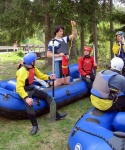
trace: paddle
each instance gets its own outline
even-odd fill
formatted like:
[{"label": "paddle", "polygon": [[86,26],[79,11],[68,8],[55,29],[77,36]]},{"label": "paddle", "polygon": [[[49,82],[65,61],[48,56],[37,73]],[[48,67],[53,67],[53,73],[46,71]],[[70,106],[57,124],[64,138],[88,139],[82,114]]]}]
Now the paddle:
[{"label": "paddle", "polygon": [[[54,99],[54,78],[52,81],[52,100],[50,106],[50,122],[54,122],[56,118],[56,103]],[[52,72],[54,75],[54,39],[51,41],[53,42],[52,45]]]}]

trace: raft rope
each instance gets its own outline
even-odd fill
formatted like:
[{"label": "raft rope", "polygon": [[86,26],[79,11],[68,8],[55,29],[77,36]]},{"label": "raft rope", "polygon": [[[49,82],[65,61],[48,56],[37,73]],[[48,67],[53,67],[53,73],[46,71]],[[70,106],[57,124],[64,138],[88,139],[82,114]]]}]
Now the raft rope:
[{"label": "raft rope", "polygon": [[[4,96],[4,97],[6,100],[10,98],[10,96],[16,99],[20,100],[22,98],[17,98],[17,97],[10,94],[1,94],[0,92],[0,95]],[[40,100],[38,99],[33,100],[36,102],[39,107],[40,104]]]},{"label": "raft rope", "polygon": [[21,100],[15,96],[14,96],[10,94],[4,94],[0,93],[0,95],[4,96],[6,99],[10,98],[10,96],[11,96],[19,100]]},{"label": "raft rope", "polygon": [[[92,133],[88,131],[84,130],[79,127],[76,126],[74,130],[75,131],[73,131],[71,136],[75,136],[73,135],[79,130],[83,132],[87,133],[100,138],[104,140],[112,149],[113,150],[117,150],[107,139],[102,136],[98,135],[99,134]],[[123,148],[122,150],[124,150]],[[123,145],[123,144],[122,143],[122,145]]]},{"label": "raft rope", "polygon": [[[4,94],[0,93],[0,95],[4,96],[6,99],[10,98],[10,96],[19,100],[22,98],[19,98],[11,94]],[[67,95],[73,94],[77,93],[75,92],[77,91],[69,93],[69,91],[67,89],[66,92]],[[86,89],[86,87],[78,92],[81,94],[81,92],[84,92],[82,91]],[[74,82],[79,83],[81,81],[76,81]],[[63,95],[61,98],[60,96],[60,99],[64,97]],[[82,114],[81,118],[83,116]],[[61,86],[60,88],[62,88]],[[36,99],[35,101],[37,101]],[[46,89],[46,88],[45,87],[45,89]],[[16,92],[15,91],[15,93],[16,93]],[[86,95],[86,92],[85,93]]]}]

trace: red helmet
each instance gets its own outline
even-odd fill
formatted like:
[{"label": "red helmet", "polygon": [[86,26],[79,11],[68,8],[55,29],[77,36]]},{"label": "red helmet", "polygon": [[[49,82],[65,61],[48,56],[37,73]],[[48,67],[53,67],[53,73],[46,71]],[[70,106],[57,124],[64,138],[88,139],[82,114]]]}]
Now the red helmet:
[{"label": "red helmet", "polygon": [[86,51],[87,51],[91,52],[92,50],[93,49],[89,46],[85,46],[83,50]]}]

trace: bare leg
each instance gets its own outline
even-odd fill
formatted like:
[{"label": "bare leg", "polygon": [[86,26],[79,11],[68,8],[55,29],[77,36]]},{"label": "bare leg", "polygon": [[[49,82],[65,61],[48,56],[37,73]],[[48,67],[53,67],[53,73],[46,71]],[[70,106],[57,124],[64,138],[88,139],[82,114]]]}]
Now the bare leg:
[{"label": "bare leg", "polygon": [[[54,86],[57,87],[61,85],[62,85],[63,81],[62,82],[62,78],[57,78],[55,82],[54,81]],[[51,81],[50,83],[51,87],[53,83]]]},{"label": "bare leg", "polygon": [[68,77],[64,77],[63,80],[63,84],[68,85],[70,82],[70,76],[66,76]]}]

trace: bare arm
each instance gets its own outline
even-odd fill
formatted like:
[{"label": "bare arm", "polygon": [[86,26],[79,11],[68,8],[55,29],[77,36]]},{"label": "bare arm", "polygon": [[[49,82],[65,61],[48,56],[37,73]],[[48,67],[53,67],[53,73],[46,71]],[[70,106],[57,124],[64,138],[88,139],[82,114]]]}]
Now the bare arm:
[{"label": "bare arm", "polygon": [[69,37],[70,41],[71,40],[76,37],[77,34],[76,23],[75,21],[71,21],[72,29],[72,33]]}]

